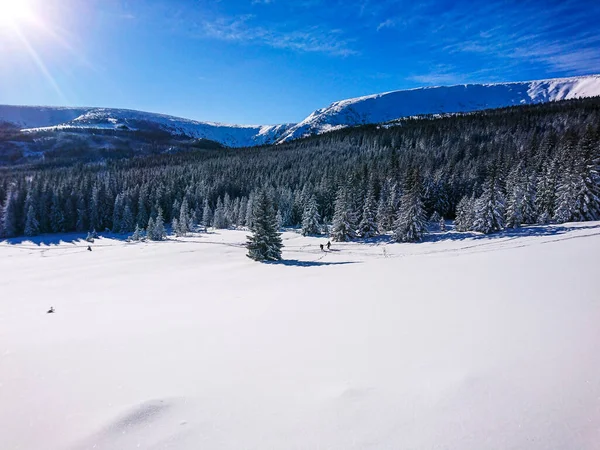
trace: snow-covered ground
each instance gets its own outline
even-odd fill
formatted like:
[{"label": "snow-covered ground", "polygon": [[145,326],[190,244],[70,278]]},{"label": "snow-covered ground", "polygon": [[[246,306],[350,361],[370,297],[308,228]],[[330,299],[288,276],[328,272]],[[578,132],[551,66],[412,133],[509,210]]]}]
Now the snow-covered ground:
[{"label": "snow-covered ground", "polygon": [[[64,236],[62,244],[45,237],[40,244],[19,240],[0,244],[0,449],[10,449],[370,449],[597,449],[600,441],[600,295],[598,290],[600,222],[529,228],[488,237],[450,233],[420,244],[334,243],[331,252],[322,253],[317,246],[327,239],[305,238],[291,232],[284,233],[284,263],[263,265],[245,258],[245,232],[225,231],[158,243],[129,243],[113,239],[97,239],[90,253],[76,236]],[[57,313],[45,314],[50,305]]]}]

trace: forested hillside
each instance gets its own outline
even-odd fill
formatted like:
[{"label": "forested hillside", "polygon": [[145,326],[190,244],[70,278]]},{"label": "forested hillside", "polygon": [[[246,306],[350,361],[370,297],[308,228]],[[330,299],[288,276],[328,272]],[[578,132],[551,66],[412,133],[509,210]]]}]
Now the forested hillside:
[{"label": "forested hillside", "polygon": [[266,188],[277,209],[281,226],[302,226],[306,234],[319,233],[325,224],[333,224],[331,234],[337,241],[391,232],[397,241],[418,241],[428,229],[430,217],[442,226],[441,218],[456,219],[456,229],[489,232],[525,224],[599,219],[600,99],[593,98],[443,117],[407,119],[391,124],[350,128],[273,147],[207,150],[81,164],[72,159],[0,169],[1,236],[6,237],[53,232],[104,230],[128,234],[158,220],[174,224],[180,234],[201,225],[223,228],[250,225],[253,199],[259,190]]}]

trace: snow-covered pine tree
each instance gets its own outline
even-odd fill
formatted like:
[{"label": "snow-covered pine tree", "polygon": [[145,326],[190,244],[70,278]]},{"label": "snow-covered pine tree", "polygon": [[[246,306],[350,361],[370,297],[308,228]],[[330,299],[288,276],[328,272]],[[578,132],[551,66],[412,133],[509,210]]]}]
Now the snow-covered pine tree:
[{"label": "snow-covered pine tree", "polygon": [[509,172],[506,185],[507,185],[506,212],[505,223],[507,228],[519,228],[524,221],[525,197],[526,196],[525,189],[523,182],[524,177],[522,164],[520,162],[514,169]]},{"label": "snow-covered pine tree", "polygon": [[456,214],[454,223],[454,227],[456,231],[463,232],[471,230],[473,226],[475,214],[474,213],[474,199],[469,197],[465,195],[459,202],[456,208]]},{"label": "snow-covered pine tree", "polygon": [[303,236],[320,234],[321,230],[321,219],[318,211],[316,199],[314,195],[310,195],[310,197],[306,200],[302,220],[302,225],[301,232]]},{"label": "snow-covered pine tree", "polygon": [[123,210],[123,213],[121,217],[121,222],[120,233],[128,233],[134,229],[135,225],[134,217],[132,212],[128,201],[125,201],[125,206]]},{"label": "snow-covered pine tree", "polygon": [[332,223],[331,236],[332,240],[340,242],[348,241],[356,237],[353,211],[351,211],[348,199],[348,192],[345,186],[341,186],[339,189],[336,197],[334,214]]},{"label": "snow-covered pine tree", "polygon": [[439,224],[438,228],[439,228],[440,231],[445,232],[446,230],[446,226],[444,217],[440,217]]},{"label": "snow-covered pine tree", "polygon": [[39,223],[37,219],[34,206],[30,204],[27,210],[24,231],[25,236],[34,236],[39,234]]},{"label": "snow-covered pine tree", "polygon": [[29,190],[26,197],[24,208],[25,215],[25,219],[24,232],[25,236],[34,236],[39,234],[39,222],[37,218],[37,205],[35,199],[36,198],[31,190]]},{"label": "snow-covered pine tree", "polygon": [[143,233],[143,229],[140,229],[139,225],[135,225],[135,230],[133,234],[130,239],[132,241],[138,241],[142,240]]},{"label": "snow-covered pine tree", "polygon": [[213,218],[212,210],[208,202],[208,200],[205,200],[204,203],[202,219],[202,224],[203,226],[206,230],[211,226]]},{"label": "snow-covered pine tree", "polygon": [[123,210],[123,194],[119,193],[115,198],[113,210],[112,231],[116,233],[120,232],[121,228],[121,221]]},{"label": "snow-covered pine tree", "polygon": [[271,201],[265,191],[261,191],[254,199],[252,204],[253,208],[253,216],[251,229],[252,235],[248,237],[247,247],[248,251],[247,256],[252,259],[258,261],[273,261],[281,259],[281,250],[283,246],[280,233],[277,228],[276,215]]},{"label": "snow-covered pine tree", "polygon": [[179,236],[184,236],[193,229],[193,225],[191,215],[189,210],[189,206],[188,202],[186,198],[184,198],[181,204],[180,208],[178,221],[179,231]]},{"label": "snow-covered pine tree", "polygon": [[398,242],[415,242],[420,241],[427,232],[427,223],[423,201],[422,182],[418,169],[414,169],[409,175],[407,179],[405,190],[400,202],[400,206],[397,219],[394,223],[393,238]]},{"label": "snow-covered pine tree", "polygon": [[277,230],[281,230],[283,226],[283,217],[280,209],[278,209],[276,215]]},{"label": "snow-covered pine tree", "polygon": [[575,173],[577,177],[578,188],[579,187],[576,201],[577,219],[581,221],[590,220],[596,220],[600,219],[600,144],[594,142],[594,134],[592,129],[588,129],[586,134],[577,147],[575,158]]},{"label": "snow-covered pine tree", "polygon": [[498,168],[494,167],[489,177],[485,182],[483,186],[483,193],[477,200],[475,206],[475,218],[473,226],[473,230],[487,234],[504,229],[505,201]]},{"label": "snow-covered pine tree", "polygon": [[177,237],[182,236],[179,221],[176,216],[172,219],[171,226],[172,231]]},{"label": "snow-covered pine tree", "polygon": [[146,233],[147,239],[152,240],[154,240],[155,228],[155,224],[154,219],[150,216],[146,229]]},{"label": "snow-covered pine tree", "polygon": [[153,235],[153,240],[159,241],[163,240],[167,236],[165,231],[163,213],[162,208],[159,207],[156,218],[154,222]]},{"label": "snow-covered pine tree", "polygon": [[218,197],[217,204],[214,212],[213,221],[213,227],[219,229],[225,229],[229,227],[228,219],[227,218],[224,204],[221,198],[222,197]]},{"label": "snow-covered pine tree", "polygon": [[397,212],[400,197],[397,186],[393,185],[387,180],[383,185],[378,205],[376,218],[378,230],[381,235],[393,229],[393,226]]},{"label": "snow-covered pine tree", "polygon": [[64,224],[65,220],[59,200],[59,198],[57,194],[53,192],[52,197],[50,212],[50,224],[52,232],[56,233],[64,231]]},{"label": "snow-covered pine tree", "polygon": [[378,230],[376,218],[377,212],[377,207],[374,190],[371,185],[367,191],[363,208],[362,218],[358,228],[359,235],[363,238],[370,238],[378,234]]},{"label": "snow-covered pine tree", "polygon": [[551,163],[545,162],[537,179],[536,191],[535,212],[536,219],[533,221],[538,223],[545,224],[549,223],[553,218],[555,214],[555,210],[557,193],[557,173],[558,161],[555,157]]}]

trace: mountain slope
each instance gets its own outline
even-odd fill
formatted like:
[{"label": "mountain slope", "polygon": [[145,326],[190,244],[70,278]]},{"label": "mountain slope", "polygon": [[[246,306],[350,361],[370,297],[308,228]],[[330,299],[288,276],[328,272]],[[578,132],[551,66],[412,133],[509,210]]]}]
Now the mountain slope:
[{"label": "mountain slope", "polygon": [[300,123],[290,128],[279,141],[281,142],[326,132],[343,127],[386,122],[405,117],[434,114],[467,112],[527,104],[540,103],[584,97],[600,96],[600,74],[590,76],[499,84],[475,84],[444,87],[431,87],[397,91],[338,101],[325,108],[315,111]]},{"label": "mountain slope", "polygon": [[176,136],[185,136],[198,139],[207,139],[232,147],[253,146],[274,143],[291,124],[258,126],[246,125],[231,125],[198,121],[159,114],[122,109],[98,108],[37,107],[32,106],[0,106],[0,121],[15,125],[28,132],[98,129],[131,130],[160,130]]},{"label": "mountain slope", "polygon": [[443,87],[431,87],[389,92],[334,102],[326,108],[318,109],[298,124],[290,124],[255,126],[251,125],[231,125],[198,121],[165,115],[123,109],[16,106],[0,106],[0,123],[7,122],[29,133],[42,132],[56,132],[83,133],[91,130],[146,131],[163,131],[173,136],[214,141],[229,147],[245,147],[283,142],[350,126],[387,122],[405,117],[434,114],[468,112],[519,105],[540,103],[600,95],[600,74],[578,77],[498,84],[472,84]]}]

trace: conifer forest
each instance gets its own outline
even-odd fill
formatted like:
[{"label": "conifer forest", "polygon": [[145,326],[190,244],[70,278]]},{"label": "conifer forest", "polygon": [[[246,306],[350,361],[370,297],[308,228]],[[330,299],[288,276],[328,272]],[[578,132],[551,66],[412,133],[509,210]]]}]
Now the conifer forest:
[{"label": "conifer forest", "polygon": [[[600,98],[593,98],[529,106],[521,106],[475,113],[405,119],[392,123],[349,128],[274,146],[235,149],[213,148],[180,151],[176,148],[160,154],[127,158],[78,159],[63,157],[0,167],[0,236],[7,237],[48,233],[107,231],[158,240],[165,236],[165,226],[180,235],[208,228],[251,227],[257,218],[256,205],[273,210],[278,227],[300,227],[304,235],[328,234],[333,240],[344,241],[388,234],[398,242],[420,241],[432,228],[443,228],[452,219],[456,230],[488,233],[529,224],[559,223],[600,219]],[[271,206],[263,204],[267,196]]]}]

